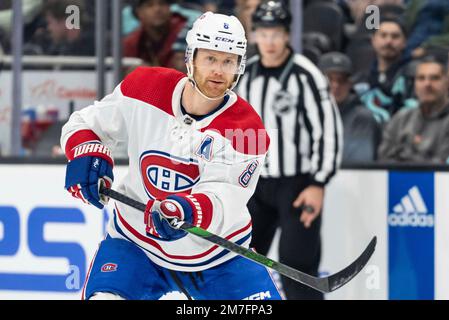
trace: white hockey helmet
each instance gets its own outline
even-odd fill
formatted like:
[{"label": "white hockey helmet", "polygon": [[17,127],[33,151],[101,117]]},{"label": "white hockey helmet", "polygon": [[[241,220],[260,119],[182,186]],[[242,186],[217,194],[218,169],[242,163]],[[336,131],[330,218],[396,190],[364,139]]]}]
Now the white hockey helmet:
[{"label": "white hockey helmet", "polygon": [[221,14],[216,14],[209,11],[200,16],[194,23],[192,29],[188,31],[186,39],[187,45],[185,60],[187,66],[188,76],[197,88],[193,75],[193,61],[196,49],[206,49],[235,54],[239,56],[239,64],[235,79],[232,85],[228,90],[232,90],[236,85],[241,75],[244,73],[246,64],[246,53],[247,41],[245,35],[245,31],[239,20],[234,16],[229,16]]}]

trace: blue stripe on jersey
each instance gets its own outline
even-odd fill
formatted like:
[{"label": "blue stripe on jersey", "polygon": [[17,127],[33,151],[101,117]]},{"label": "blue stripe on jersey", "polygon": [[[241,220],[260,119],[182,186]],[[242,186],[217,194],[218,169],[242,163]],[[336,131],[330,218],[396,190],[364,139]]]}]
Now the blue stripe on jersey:
[{"label": "blue stripe on jersey", "polygon": [[[118,215],[114,214],[114,224],[115,228],[124,238],[133,243],[145,251],[156,257],[161,260],[165,261],[167,263],[183,267],[197,267],[209,264],[218,259],[229,253],[229,251],[225,249],[224,249],[218,254],[206,261],[200,263],[190,264],[186,264],[173,262],[169,261],[154,253],[148,250],[131,240],[120,228],[117,223],[117,216]],[[240,245],[242,244],[250,238],[251,234],[250,232],[249,234],[244,237],[241,239],[235,242],[236,244]]]}]

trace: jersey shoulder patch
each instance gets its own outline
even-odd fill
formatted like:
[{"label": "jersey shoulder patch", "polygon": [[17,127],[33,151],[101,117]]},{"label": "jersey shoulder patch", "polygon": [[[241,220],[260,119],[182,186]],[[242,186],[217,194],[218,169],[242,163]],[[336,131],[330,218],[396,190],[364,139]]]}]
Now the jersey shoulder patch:
[{"label": "jersey shoulder patch", "polygon": [[138,67],[123,80],[120,87],[123,95],[127,97],[141,101],[156,107],[173,116],[172,105],[172,100],[173,90],[181,79],[185,77],[183,73],[172,69],[160,67]]},{"label": "jersey shoulder patch", "polygon": [[262,121],[257,113],[250,104],[240,97],[238,97],[236,102],[224,112],[218,116],[206,127],[201,130],[202,131],[211,130],[219,132],[223,137],[231,141],[233,148],[238,152],[249,155],[262,155],[266,153],[269,146],[270,140]]}]

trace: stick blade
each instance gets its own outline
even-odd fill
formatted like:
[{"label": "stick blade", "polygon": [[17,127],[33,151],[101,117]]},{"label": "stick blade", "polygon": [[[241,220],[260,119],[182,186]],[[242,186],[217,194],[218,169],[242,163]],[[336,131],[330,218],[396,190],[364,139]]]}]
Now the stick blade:
[{"label": "stick blade", "polygon": [[358,258],[352,263],[344,269],[331,276],[327,278],[328,282],[328,288],[327,292],[331,292],[334,291],[347,283],[357,275],[365,266],[368,262],[375,250],[377,242],[377,238],[378,237],[374,236],[366,248]]}]

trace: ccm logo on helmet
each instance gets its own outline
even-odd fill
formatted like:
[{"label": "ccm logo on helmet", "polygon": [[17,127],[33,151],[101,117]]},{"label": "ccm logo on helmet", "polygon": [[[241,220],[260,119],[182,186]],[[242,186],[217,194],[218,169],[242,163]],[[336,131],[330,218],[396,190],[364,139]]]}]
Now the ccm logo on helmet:
[{"label": "ccm logo on helmet", "polygon": [[228,38],[222,37],[216,37],[215,39],[216,41],[220,41],[228,43],[232,43],[235,41],[233,40]]}]

